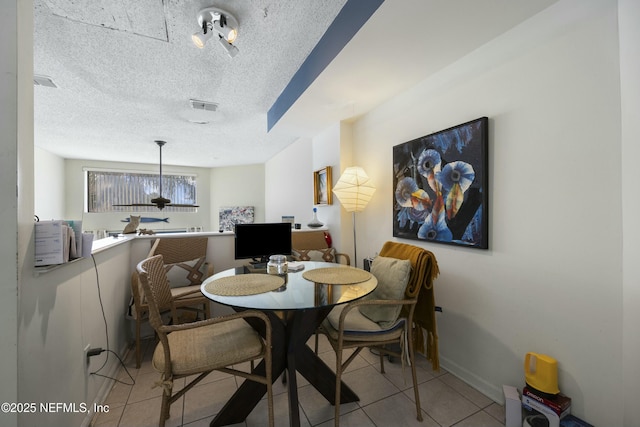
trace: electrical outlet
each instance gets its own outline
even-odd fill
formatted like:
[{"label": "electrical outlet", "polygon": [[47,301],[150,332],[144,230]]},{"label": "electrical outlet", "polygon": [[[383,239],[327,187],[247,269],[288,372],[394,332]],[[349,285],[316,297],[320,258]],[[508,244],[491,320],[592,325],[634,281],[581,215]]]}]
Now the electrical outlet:
[{"label": "electrical outlet", "polygon": [[91,344],[90,343],[86,345],[83,351],[83,360],[85,368],[86,369],[88,369],[90,364],[90,359],[88,353],[91,348]]}]

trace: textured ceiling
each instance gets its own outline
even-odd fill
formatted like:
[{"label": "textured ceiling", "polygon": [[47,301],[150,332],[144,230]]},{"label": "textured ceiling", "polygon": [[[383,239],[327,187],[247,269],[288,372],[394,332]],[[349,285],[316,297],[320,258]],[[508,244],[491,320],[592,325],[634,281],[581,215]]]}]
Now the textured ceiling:
[{"label": "textured ceiling", "polygon": [[[166,164],[208,167],[263,163],[302,135],[310,135],[334,121],[356,117],[491,40],[557,0],[386,0],[375,14],[270,133],[267,129],[267,112],[345,4],[347,0],[237,0],[233,1],[141,0],[34,0],[34,74],[51,77],[58,88],[34,87],[35,145],[62,157],[148,163],[157,163],[156,138],[168,141],[162,155]],[[197,29],[197,11],[213,5],[229,11],[239,20],[238,55],[230,59],[218,44],[210,41],[201,51],[192,44],[190,35]],[[219,103],[217,112],[193,111],[188,104],[191,98]]]},{"label": "textured ceiling", "polygon": [[[197,28],[197,14],[200,9],[211,5],[211,1],[153,0],[99,0],[90,2],[67,0],[35,0],[34,73],[51,77],[59,88],[35,87],[35,135],[36,145],[67,158],[99,158],[103,160],[157,162],[157,149],[153,139],[163,139],[169,141],[164,151],[167,163],[202,166],[261,163],[293,141],[293,137],[266,133],[266,112],[343,6],[345,0],[332,1],[302,0],[281,2],[240,0],[218,4],[239,18],[240,32],[236,45],[241,53],[234,58],[229,58],[218,43],[209,42],[202,51],[194,46],[190,36]],[[207,113],[191,110],[189,104],[191,98],[219,103],[218,112]],[[189,120],[210,120],[210,124],[193,124]]]}]

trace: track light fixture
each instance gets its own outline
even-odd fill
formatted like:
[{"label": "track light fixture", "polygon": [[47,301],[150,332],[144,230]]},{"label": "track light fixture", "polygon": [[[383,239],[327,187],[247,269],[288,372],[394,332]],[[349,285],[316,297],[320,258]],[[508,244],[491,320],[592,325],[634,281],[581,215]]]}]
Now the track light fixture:
[{"label": "track light fixture", "polygon": [[203,25],[202,31],[197,32],[192,35],[192,40],[195,45],[199,48],[202,49],[208,40],[212,37],[213,33],[210,29],[209,31],[205,22]]},{"label": "track light fixture", "polygon": [[222,19],[213,22],[213,28],[219,33],[220,37],[225,39],[229,43],[233,43],[237,37],[237,28],[231,27],[228,24],[222,27],[221,23]]},{"label": "track light fixture", "polygon": [[219,42],[225,50],[228,55],[232,58],[236,56],[239,52],[238,48],[232,44],[226,41],[223,37],[219,37]]},{"label": "track light fixture", "polygon": [[238,34],[238,22],[234,16],[227,12],[217,8],[210,7],[202,10],[198,13],[198,18],[199,30],[192,35],[192,40],[198,48],[203,48],[208,40],[217,35],[220,43],[231,58],[238,54],[239,50],[233,43],[236,39]]}]

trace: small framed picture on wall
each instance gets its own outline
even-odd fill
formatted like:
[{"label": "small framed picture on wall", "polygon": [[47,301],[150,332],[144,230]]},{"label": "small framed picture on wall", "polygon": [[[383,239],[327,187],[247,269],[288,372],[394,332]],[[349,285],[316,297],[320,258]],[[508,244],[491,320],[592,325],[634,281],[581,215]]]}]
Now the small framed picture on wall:
[{"label": "small framed picture on wall", "polygon": [[314,172],[314,205],[332,205],[332,196],[331,191],[332,181],[331,166],[327,166],[323,168]]}]

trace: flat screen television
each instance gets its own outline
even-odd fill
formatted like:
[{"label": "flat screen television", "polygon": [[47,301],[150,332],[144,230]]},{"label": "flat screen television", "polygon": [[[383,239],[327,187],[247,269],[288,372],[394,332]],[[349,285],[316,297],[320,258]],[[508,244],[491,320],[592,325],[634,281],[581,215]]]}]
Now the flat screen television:
[{"label": "flat screen television", "polygon": [[292,250],[291,241],[291,223],[264,223],[236,224],[234,228],[235,237],[234,241],[235,253],[235,259],[252,259],[257,263],[266,263],[271,255],[277,254],[286,255],[290,255]]}]

